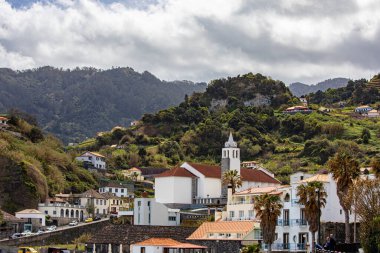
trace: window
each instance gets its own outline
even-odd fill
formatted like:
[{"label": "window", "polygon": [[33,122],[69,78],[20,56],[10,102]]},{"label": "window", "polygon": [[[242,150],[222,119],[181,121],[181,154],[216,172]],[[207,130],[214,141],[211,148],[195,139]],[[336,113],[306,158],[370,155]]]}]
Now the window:
[{"label": "window", "polygon": [[253,210],[250,210],[248,211],[249,215],[250,218],[254,217]]},{"label": "window", "polygon": [[148,224],[152,223],[151,222],[151,213],[149,213],[148,216]]},{"label": "window", "polygon": [[96,205],[98,205],[99,201],[98,203],[98,199],[96,199]]},{"label": "window", "polygon": [[290,197],[289,193],[286,193],[284,200],[285,202],[289,202],[290,201]]},{"label": "window", "polygon": [[170,221],[176,221],[176,217],[174,216],[169,216],[168,219]]},{"label": "window", "polygon": [[240,218],[244,217],[244,211],[242,210],[239,211],[239,216]]},{"label": "window", "polygon": [[141,201],[138,201],[138,206],[141,206]]},{"label": "window", "polygon": [[340,213],[342,216],[342,209],[340,209]]},{"label": "window", "polygon": [[219,237],[224,237],[226,235],[223,233],[219,233]]},{"label": "window", "polygon": [[233,218],[234,216],[234,211],[230,211],[230,218]]},{"label": "window", "polygon": [[45,214],[48,214],[48,212],[49,211],[45,210]]},{"label": "window", "polygon": [[304,176],[300,176],[300,180],[303,180],[304,178]]},{"label": "window", "polygon": [[285,249],[289,249],[289,233],[283,233],[283,244],[284,244],[283,248]]},{"label": "window", "polygon": [[116,194],[118,191],[117,187],[115,190]]},{"label": "window", "polygon": [[242,238],[242,234],[241,233],[237,233],[237,238]]},{"label": "window", "polygon": [[53,211],[53,215],[56,215],[56,211]]},{"label": "window", "polygon": [[103,200],[100,200],[100,205],[103,205]]},{"label": "window", "polygon": [[124,193],[124,189],[121,189],[121,193]]},{"label": "window", "polygon": [[232,234],[228,233],[226,235],[227,238],[231,237],[231,235]]},{"label": "window", "polygon": [[146,247],[141,247],[140,252],[141,253],[146,253],[145,248]]},{"label": "window", "polygon": [[150,201],[148,201],[147,204],[147,206],[150,206]]},{"label": "window", "polygon": [[209,233],[208,236],[209,237],[213,237],[215,235],[213,233]]}]

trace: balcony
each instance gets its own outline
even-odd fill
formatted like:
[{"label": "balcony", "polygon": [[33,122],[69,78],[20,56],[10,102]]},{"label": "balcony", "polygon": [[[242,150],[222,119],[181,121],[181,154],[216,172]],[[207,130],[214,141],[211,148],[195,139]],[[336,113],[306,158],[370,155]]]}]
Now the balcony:
[{"label": "balcony", "polygon": [[278,219],[277,222],[277,224],[275,225],[280,226],[289,226],[290,223],[288,219],[282,220],[284,219]]},{"label": "balcony", "polygon": [[[289,251],[293,251],[291,252],[298,251],[305,251],[306,249],[306,244],[302,243],[273,243],[272,246],[272,251],[285,251],[283,250]],[[263,244],[262,246],[262,250],[265,251],[269,250],[268,249],[268,244]]]},{"label": "balcony", "polygon": [[240,221],[251,220],[255,220],[255,217],[254,216],[250,216],[248,217],[239,217],[225,218],[224,221]]},{"label": "balcony", "polygon": [[307,221],[304,219],[292,219],[291,222],[291,226],[307,226]]},{"label": "balcony", "polygon": [[253,200],[249,200],[247,201],[244,200],[240,201],[233,201],[227,204],[231,205],[235,205],[248,204],[253,204],[254,202]]}]

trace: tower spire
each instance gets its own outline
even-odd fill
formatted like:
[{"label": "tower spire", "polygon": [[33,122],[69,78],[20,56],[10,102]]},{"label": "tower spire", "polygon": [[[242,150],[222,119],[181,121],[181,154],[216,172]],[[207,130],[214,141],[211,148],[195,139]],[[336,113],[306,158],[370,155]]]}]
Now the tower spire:
[{"label": "tower spire", "polygon": [[228,141],[226,142],[225,143],[225,148],[235,148],[237,147],[237,143],[234,141],[233,137],[232,132],[230,132]]}]

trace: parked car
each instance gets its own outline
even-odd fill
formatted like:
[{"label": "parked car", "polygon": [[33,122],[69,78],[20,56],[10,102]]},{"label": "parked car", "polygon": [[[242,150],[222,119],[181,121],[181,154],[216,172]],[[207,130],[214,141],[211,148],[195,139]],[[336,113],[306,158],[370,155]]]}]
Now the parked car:
[{"label": "parked car", "polygon": [[26,230],[22,232],[21,235],[24,236],[30,236],[34,234],[29,230]]},{"label": "parked car", "polygon": [[14,233],[13,235],[9,236],[9,239],[16,239],[22,236],[21,233]]},{"label": "parked car", "polygon": [[63,248],[49,247],[48,249],[48,253],[70,253],[70,252],[67,248]]},{"label": "parked car", "polygon": [[69,225],[70,226],[77,226],[78,225],[78,221],[74,220],[70,222]]},{"label": "parked car", "polygon": [[20,247],[17,252],[20,253],[37,253],[37,249],[36,251],[34,248],[28,247]]},{"label": "parked car", "polygon": [[101,216],[98,215],[94,217],[96,218],[92,219],[95,221],[101,220]]},{"label": "parked car", "polygon": [[85,222],[86,223],[92,222],[93,220],[94,219],[90,217],[86,219]]},{"label": "parked car", "polygon": [[47,227],[46,230],[47,232],[51,232],[56,230],[57,227],[54,225]]},{"label": "parked car", "polygon": [[38,235],[39,235],[45,232],[43,230],[39,230],[35,233],[33,234]]}]

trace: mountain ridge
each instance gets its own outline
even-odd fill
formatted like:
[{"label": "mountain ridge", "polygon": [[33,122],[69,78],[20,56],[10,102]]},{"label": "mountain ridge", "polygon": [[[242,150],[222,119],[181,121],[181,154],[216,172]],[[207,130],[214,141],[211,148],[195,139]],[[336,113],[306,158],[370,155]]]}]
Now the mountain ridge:
[{"label": "mountain ridge", "polygon": [[314,93],[318,91],[318,90],[325,91],[330,88],[336,89],[337,88],[345,87],[350,79],[340,77],[338,78],[334,78],[325,80],[313,85],[310,85],[299,82],[292,83],[288,86],[291,91],[295,96],[299,97],[303,95],[306,95],[310,93]]}]

